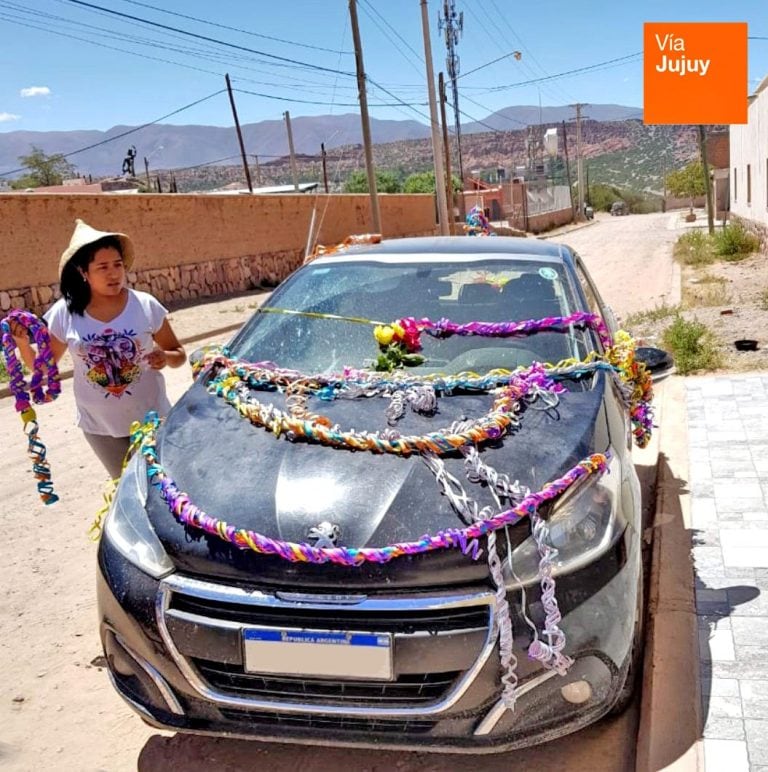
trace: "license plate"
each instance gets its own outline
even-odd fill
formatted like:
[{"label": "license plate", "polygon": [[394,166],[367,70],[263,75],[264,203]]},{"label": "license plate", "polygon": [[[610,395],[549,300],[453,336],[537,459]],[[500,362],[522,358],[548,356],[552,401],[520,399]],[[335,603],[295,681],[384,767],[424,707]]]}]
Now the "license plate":
[{"label": "license plate", "polygon": [[245,671],[253,673],[309,677],[328,677],[388,680],[393,679],[392,648],[391,634],[385,634],[265,628],[246,628],[243,633]]}]

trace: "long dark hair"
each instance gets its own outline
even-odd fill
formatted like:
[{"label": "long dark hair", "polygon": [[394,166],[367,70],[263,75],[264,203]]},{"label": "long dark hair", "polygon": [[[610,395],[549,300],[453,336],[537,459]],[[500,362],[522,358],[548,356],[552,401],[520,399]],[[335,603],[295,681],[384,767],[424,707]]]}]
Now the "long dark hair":
[{"label": "long dark hair", "polygon": [[66,264],[62,272],[60,283],[60,288],[68,309],[72,313],[82,316],[91,299],[91,289],[81,272],[86,271],[93,260],[97,251],[103,248],[114,248],[123,257],[123,251],[119,238],[112,236],[107,236],[79,249]]}]

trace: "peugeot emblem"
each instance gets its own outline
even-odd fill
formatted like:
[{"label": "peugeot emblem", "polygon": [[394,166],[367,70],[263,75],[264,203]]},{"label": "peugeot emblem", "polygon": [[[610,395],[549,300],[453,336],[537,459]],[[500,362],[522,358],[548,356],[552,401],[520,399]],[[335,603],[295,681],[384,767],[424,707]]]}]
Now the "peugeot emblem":
[{"label": "peugeot emblem", "polygon": [[314,540],[313,546],[319,548],[332,548],[336,547],[341,535],[340,527],[336,524],[324,521],[310,528],[308,532],[308,539]]}]

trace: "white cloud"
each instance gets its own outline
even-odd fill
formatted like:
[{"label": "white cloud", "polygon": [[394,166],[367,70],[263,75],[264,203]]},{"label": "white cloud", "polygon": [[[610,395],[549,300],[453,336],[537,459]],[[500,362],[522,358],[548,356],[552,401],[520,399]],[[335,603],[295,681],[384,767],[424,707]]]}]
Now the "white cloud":
[{"label": "white cloud", "polygon": [[22,116],[6,112],[0,112],[0,123],[4,122],[8,122],[18,120],[22,117]]},{"label": "white cloud", "polygon": [[30,87],[22,88],[20,91],[20,95],[23,97],[49,96],[51,92],[50,88],[46,86],[32,86]]}]

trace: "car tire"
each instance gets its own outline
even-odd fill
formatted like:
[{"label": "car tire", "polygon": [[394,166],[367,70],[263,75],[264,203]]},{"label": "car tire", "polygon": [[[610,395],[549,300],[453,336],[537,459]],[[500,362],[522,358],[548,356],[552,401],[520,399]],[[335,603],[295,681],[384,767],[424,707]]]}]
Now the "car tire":
[{"label": "car tire", "polygon": [[645,618],[643,573],[641,570],[638,579],[636,613],[631,647],[625,665],[621,668],[622,682],[615,701],[608,713],[609,716],[619,715],[628,707],[633,697],[642,672],[644,646]]}]

